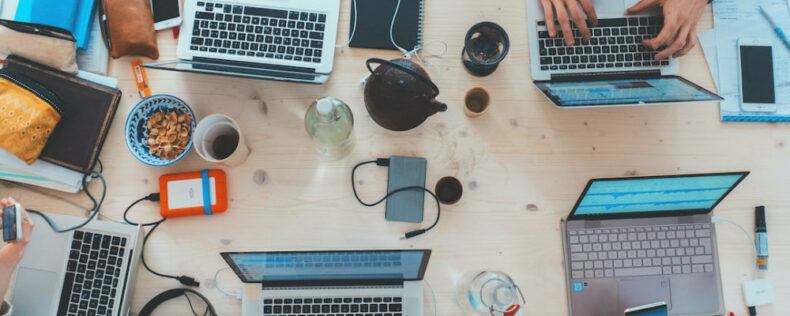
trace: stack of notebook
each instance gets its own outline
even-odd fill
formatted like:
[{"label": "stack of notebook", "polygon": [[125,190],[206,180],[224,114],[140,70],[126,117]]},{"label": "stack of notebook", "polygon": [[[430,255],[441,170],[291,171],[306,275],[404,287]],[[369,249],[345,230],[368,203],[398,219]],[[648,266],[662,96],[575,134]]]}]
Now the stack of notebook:
[{"label": "stack of notebook", "polygon": [[91,172],[96,164],[103,144],[120,101],[121,93],[117,88],[118,80],[85,72],[81,72],[76,76],[57,71],[11,55],[6,61],[5,69],[22,73],[45,86],[59,97],[64,113],[58,125],[49,139],[39,159],[33,165],[28,165],[7,152],[0,150],[0,179],[31,184],[68,192],[77,192],[81,189],[83,176]]}]

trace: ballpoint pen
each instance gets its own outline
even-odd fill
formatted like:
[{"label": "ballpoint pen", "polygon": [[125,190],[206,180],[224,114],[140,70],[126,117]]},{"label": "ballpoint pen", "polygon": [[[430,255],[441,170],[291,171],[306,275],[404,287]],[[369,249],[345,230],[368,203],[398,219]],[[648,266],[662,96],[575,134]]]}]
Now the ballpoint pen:
[{"label": "ballpoint pen", "polygon": [[778,23],[774,17],[768,10],[764,5],[760,7],[762,13],[770,23],[773,28],[775,32],[788,48],[790,48],[790,39],[788,36]]}]

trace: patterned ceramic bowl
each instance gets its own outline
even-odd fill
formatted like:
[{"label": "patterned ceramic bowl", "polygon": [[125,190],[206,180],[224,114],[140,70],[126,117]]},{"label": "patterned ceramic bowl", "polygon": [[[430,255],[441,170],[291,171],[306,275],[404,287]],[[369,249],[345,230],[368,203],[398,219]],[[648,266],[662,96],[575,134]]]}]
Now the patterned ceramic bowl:
[{"label": "patterned ceramic bowl", "polygon": [[[171,165],[181,160],[188,155],[192,148],[193,144],[191,137],[196,127],[197,120],[193,111],[183,100],[171,95],[160,94],[151,96],[140,101],[130,112],[127,118],[125,126],[125,137],[127,146],[134,157],[143,163],[150,166],[159,167]],[[175,111],[187,114],[191,121],[190,138],[185,151],[172,160],[163,159],[150,153],[147,141],[149,134],[146,124],[149,118],[156,112],[163,111]]]}]

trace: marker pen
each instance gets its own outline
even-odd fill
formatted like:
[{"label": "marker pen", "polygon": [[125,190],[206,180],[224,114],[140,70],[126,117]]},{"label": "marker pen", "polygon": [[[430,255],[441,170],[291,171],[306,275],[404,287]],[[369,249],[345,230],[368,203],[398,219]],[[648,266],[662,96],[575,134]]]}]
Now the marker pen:
[{"label": "marker pen", "polygon": [[757,266],[760,270],[767,270],[768,265],[768,245],[767,228],[765,212],[765,206],[760,206],[755,208],[755,239],[757,254],[756,262]]}]

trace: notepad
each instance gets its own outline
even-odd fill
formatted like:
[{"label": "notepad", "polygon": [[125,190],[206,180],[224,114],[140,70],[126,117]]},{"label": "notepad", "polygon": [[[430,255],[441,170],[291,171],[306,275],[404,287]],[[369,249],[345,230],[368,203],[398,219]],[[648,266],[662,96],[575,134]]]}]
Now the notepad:
[{"label": "notepad", "polygon": [[[391,41],[390,30],[398,0],[356,0],[357,13],[352,2],[350,29],[354,30],[354,35],[349,44],[350,47],[398,50]],[[422,45],[422,36],[424,16],[424,0],[402,0],[395,20],[392,33],[392,38],[400,47],[410,51]]]},{"label": "notepad", "polygon": [[94,7],[95,0],[19,0],[14,21],[34,23],[58,27],[70,31],[74,36],[76,40],[78,48],[83,49],[87,47],[90,34],[90,30],[94,12]]}]

